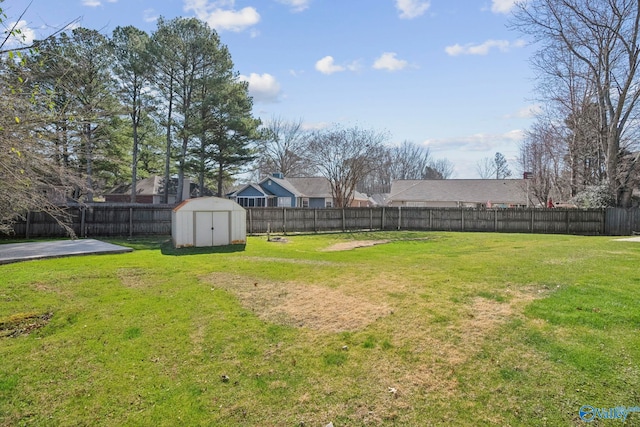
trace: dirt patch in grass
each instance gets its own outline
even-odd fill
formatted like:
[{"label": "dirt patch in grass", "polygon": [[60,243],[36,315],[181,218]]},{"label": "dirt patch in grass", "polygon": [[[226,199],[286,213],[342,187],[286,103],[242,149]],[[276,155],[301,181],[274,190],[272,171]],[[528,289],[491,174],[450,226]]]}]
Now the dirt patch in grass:
[{"label": "dirt patch in grass", "polygon": [[145,269],[139,268],[119,268],[116,273],[121,282],[125,287],[132,288],[144,288],[148,286],[145,280],[149,274]]},{"label": "dirt patch in grass", "polygon": [[455,347],[457,351],[452,353],[451,363],[455,365],[466,362],[470,356],[476,353],[487,337],[512,318],[521,315],[524,305],[541,296],[537,291],[529,289],[522,290],[507,290],[504,297],[500,296],[500,300],[479,296],[472,299],[465,316],[460,323],[451,327],[451,332],[457,334],[462,337],[461,343]]},{"label": "dirt patch in grass", "polygon": [[350,250],[358,248],[375,246],[376,245],[385,244],[391,242],[391,240],[360,240],[358,241],[351,241],[338,243],[324,249],[324,251],[343,251]]},{"label": "dirt patch in grass", "polygon": [[44,313],[32,313],[18,313],[4,319],[0,319],[0,338],[12,338],[27,335],[36,330],[46,326],[54,314],[50,312]]},{"label": "dirt patch in grass", "polygon": [[385,304],[373,302],[346,294],[338,290],[323,287],[287,282],[272,282],[256,281],[248,277],[221,273],[216,273],[202,279],[216,288],[221,288],[232,293],[237,296],[244,306],[250,309],[263,319],[271,322],[298,327],[304,327],[325,332],[338,332],[359,330],[378,319],[391,313],[390,308]]},{"label": "dirt patch in grass", "polygon": [[[402,335],[402,340],[411,342],[417,357],[424,357],[423,361],[403,376],[396,376],[398,388],[414,394],[418,389],[437,394],[441,398],[451,398],[457,394],[459,385],[456,373],[460,369],[481,351],[485,343],[504,325],[513,318],[521,316],[524,306],[535,299],[545,296],[537,290],[526,289],[522,290],[508,290],[499,296],[498,300],[477,295],[463,308],[459,320],[444,327],[436,337],[433,333],[432,326],[418,325],[413,329],[407,327]],[[381,367],[382,372],[388,371],[387,376],[393,378],[393,372]]]}]

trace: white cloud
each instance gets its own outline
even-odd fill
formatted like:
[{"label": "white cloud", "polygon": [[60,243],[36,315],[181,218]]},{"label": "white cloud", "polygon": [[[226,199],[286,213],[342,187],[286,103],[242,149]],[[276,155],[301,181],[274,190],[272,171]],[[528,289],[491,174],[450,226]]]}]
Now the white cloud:
[{"label": "white cloud", "polygon": [[392,71],[396,71],[404,69],[408,65],[408,61],[397,59],[396,56],[397,54],[394,52],[384,52],[380,57],[376,59],[373,65],[374,70],[375,69]]},{"label": "white cloud", "polygon": [[267,73],[262,74],[252,73],[248,76],[240,75],[239,80],[248,82],[249,95],[252,96],[255,102],[270,103],[277,102],[281,92],[281,87],[275,78],[275,77]]},{"label": "white cloud", "polygon": [[345,66],[335,65],[333,56],[325,56],[325,57],[317,61],[315,65],[316,70],[324,74],[330,75],[336,72],[341,72],[346,70]]},{"label": "white cloud", "polygon": [[151,8],[143,11],[143,20],[146,22],[154,22],[158,20],[159,16],[157,12],[153,9]]},{"label": "white cloud", "polygon": [[301,126],[303,130],[308,131],[313,131],[322,130],[330,127],[331,125],[330,123],[326,122],[318,122],[314,123],[303,123],[302,126]]},{"label": "white cloud", "polygon": [[492,0],[492,2],[491,11],[495,13],[500,13],[505,14],[509,13],[514,6],[517,0]]},{"label": "white cloud", "polygon": [[395,0],[396,7],[400,12],[400,18],[407,19],[412,19],[422,15],[429,9],[430,5],[430,1],[426,0]]},{"label": "white cloud", "polygon": [[299,12],[303,11],[308,8],[309,8],[311,1],[312,0],[278,0],[278,2],[286,5],[290,6],[293,12]]},{"label": "white cloud", "polygon": [[362,66],[361,61],[357,60],[351,63],[346,65],[346,67],[349,71],[356,72],[362,69]]},{"label": "white cloud", "polygon": [[101,1],[99,0],[83,0],[82,3],[83,6],[94,7],[102,6],[101,5]]},{"label": "white cloud", "polygon": [[517,142],[522,140],[524,136],[524,130],[513,130],[502,134],[492,134],[480,133],[467,136],[438,139],[432,139],[426,140],[422,143],[435,152],[448,151],[458,151],[462,150],[466,152],[495,152],[497,148],[506,142],[512,143]]},{"label": "white cloud", "polygon": [[8,29],[13,29],[19,33],[11,36],[7,41],[7,47],[11,47],[28,46],[32,44],[35,39],[36,35],[35,31],[28,27],[26,20],[21,20],[17,22],[12,22],[8,24]]},{"label": "white cloud", "polygon": [[542,106],[538,104],[534,104],[523,108],[512,114],[507,115],[504,117],[508,119],[515,118],[522,118],[526,119],[533,118],[537,116],[542,113]]},{"label": "white cloud", "polygon": [[480,44],[468,44],[464,45],[457,44],[445,47],[445,51],[449,56],[470,55],[487,55],[492,49],[496,48],[502,52],[506,52],[513,48],[520,48],[525,46],[526,42],[523,40],[516,40],[514,43],[506,40],[488,40]]},{"label": "white cloud", "polygon": [[252,7],[246,7],[239,10],[234,10],[235,0],[216,0],[210,2],[206,0],[184,0],[184,10],[194,12],[197,18],[205,22],[218,31],[230,31],[239,32],[256,24],[260,21],[260,16],[256,9]]}]

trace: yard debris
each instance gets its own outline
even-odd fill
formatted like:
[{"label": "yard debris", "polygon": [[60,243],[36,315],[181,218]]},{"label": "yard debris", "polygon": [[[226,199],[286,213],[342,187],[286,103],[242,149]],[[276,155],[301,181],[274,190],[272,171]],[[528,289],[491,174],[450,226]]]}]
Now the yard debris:
[{"label": "yard debris", "polygon": [[348,347],[349,346],[345,345],[343,347],[342,345],[342,350],[344,351],[348,351]]},{"label": "yard debris", "polygon": [[388,387],[388,392],[394,396],[395,397],[397,397],[397,389],[393,387]]},{"label": "yard debris", "polygon": [[333,423],[331,422],[330,422],[324,427],[334,427]]},{"label": "yard debris", "polygon": [[287,243],[289,240],[283,237],[281,237],[275,236],[277,237],[272,237],[267,241],[274,242],[283,243]]},{"label": "yard debris", "polygon": [[221,378],[222,382],[226,383],[229,382],[230,379],[229,376],[223,374],[222,376],[221,374]]},{"label": "yard debris", "polygon": [[28,313],[18,313],[3,319],[0,318],[0,338],[6,337],[11,338],[27,335],[36,330],[46,326],[53,316],[53,312],[40,313],[30,312]]}]

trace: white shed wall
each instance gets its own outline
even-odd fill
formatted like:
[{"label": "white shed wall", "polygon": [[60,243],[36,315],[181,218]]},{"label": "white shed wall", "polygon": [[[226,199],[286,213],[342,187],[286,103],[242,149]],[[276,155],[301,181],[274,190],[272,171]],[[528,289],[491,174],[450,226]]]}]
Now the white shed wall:
[{"label": "white shed wall", "polygon": [[239,205],[231,200],[214,197],[204,197],[202,198],[190,199],[177,206],[172,213],[172,240],[175,247],[202,246],[218,246],[232,244],[246,244],[246,211]]}]

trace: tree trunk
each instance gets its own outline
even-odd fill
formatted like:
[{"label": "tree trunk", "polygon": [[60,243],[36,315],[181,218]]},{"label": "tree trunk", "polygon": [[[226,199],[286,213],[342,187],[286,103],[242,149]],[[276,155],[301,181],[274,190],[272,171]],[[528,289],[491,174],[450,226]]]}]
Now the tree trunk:
[{"label": "tree trunk", "polygon": [[172,112],[173,106],[173,80],[172,78],[169,89],[168,112],[167,118],[166,139],[166,146],[165,163],[164,180],[163,203],[169,203],[169,185],[171,176],[170,175],[171,153],[172,144],[171,133]]}]

